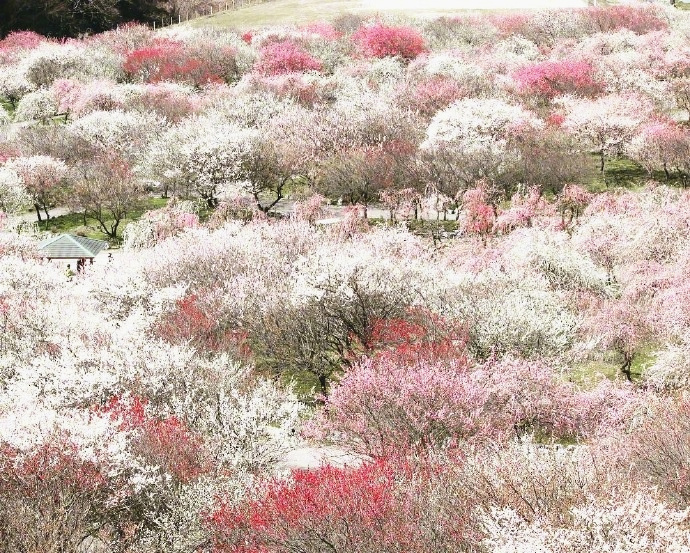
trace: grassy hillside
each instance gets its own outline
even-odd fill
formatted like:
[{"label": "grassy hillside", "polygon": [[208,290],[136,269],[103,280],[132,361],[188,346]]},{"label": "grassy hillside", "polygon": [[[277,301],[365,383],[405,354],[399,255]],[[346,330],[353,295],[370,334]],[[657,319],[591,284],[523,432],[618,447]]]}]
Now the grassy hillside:
[{"label": "grassy hillside", "polygon": [[275,24],[288,23],[307,23],[312,21],[333,19],[339,15],[347,12],[356,13],[362,10],[363,5],[360,0],[333,0],[329,1],[317,0],[276,0],[232,10],[224,11],[211,16],[205,16],[192,20],[189,24],[195,26],[207,26],[247,28]]},{"label": "grassy hillside", "polygon": [[[572,5],[579,0],[526,0],[514,2],[495,0],[486,2],[462,0],[443,2],[413,2],[409,0],[401,0],[397,2],[385,2],[381,0],[275,0],[231,10],[219,12],[211,16],[204,16],[190,21],[189,25],[198,26],[233,27],[242,29],[279,24],[298,24],[318,21],[331,20],[345,13],[366,14],[373,14],[381,12],[417,17],[435,17],[455,14],[473,9],[495,8],[499,6],[513,6],[517,8],[532,5],[536,7],[557,7],[561,5]],[[442,5],[452,5],[452,9]],[[385,11],[379,7],[386,5]]]}]

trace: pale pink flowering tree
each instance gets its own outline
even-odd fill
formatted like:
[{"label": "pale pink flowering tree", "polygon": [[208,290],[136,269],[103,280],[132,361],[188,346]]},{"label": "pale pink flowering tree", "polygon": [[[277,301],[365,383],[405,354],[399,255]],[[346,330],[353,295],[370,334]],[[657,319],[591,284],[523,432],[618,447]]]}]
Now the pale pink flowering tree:
[{"label": "pale pink flowering tree", "polygon": [[425,116],[433,116],[437,112],[447,107],[454,102],[468,95],[467,89],[456,80],[448,77],[440,76],[435,76],[416,82],[409,83],[406,87],[402,88],[400,94],[400,102],[408,104]]},{"label": "pale pink flowering tree", "polygon": [[462,211],[464,218],[464,230],[469,233],[478,235],[482,238],[482,242],[486,245],[487,238],[493,228],[496,216],[494,207],[490,204],[485,185],[480,184],[475,188],[465,191],[462,196]]},{"label": "pale pink flowering tree", "polygon": [[254,220],[265,220],[266,216],[264,212],[259,210],[254,199],[246,195],[233,194],[229,199],[220,202],[209,218],[207,226],[212,229],[216,229],[221,227],[229,221],[240,221],[244,223],[248,223]]},{"label": "pale pink flowering tree", "polygon": [[690,164],[687,160],[690,156],[690,133],[680,126],[670,121],[658,121],[644,126],[638,135],[631,142],[628,148],[630,155],[646,169],[650,178],[653,171],[663,171],[668,181],[674,172],[686,186],[690,175]]},{"label": "pale pink flowering tree", "polygon": [[47,156],[34,156],[30,157],[20,157],[9,161],[6,165],[16,171],[20,177],[27,191],[31,196],[39,223],[42,219],[40,211],[44,211],[46,219],[50,219],[49,210],[58,201],[63,190],[61,186],[65,181],[68,175],[68,169],[63,161]]},{"label": "pale pink flowering tree", "polygon": [[648,308],[643,301],[630,297],[623,297],[619,299],[606,300],[584,321],[583,330],[586,338],[588,338],[598,347],[615,352],[620,360],[619,370],[629,382],[633,380],[632,365],[640,350],[653,336],[646,313]]},{"label": "pale pink flowering tree", "polygon": [[558,197],[557,204],[557,208],[561,215],[561,225],[563,229],[570,229],[572,224],[576,223],[594,196],[578,184],[569,184],[564,187],[561,193]]},{"label": "pale pink flowering tree", "polygon": [[511,199],[511,203],[510,208],[499,211],[494,224],[493,230],[504,234],[509,232],[518,227],[527,227],[532,226],[533,219],[537,214],[546,210],[547,204],[538,187],[534,186],[527,189],[524,193],[516,192]]},{"label": "pale pink flowering tree", "polygon": [[389,211],[389,219],[395,222],[397,214],[406,219],[410,218],[413,214],[417,218],[418,211],[421,205],[421,195],[418,190],[413,188],[391,189],[383,189],[379,194],[379,198],[382,203]]},{"label": "pale pink flowering tree", "polygon": [[277,75],[295,72],[317,71],[321,70],[322,64],[307,51],[294,41],[286,40],[285,41],[273,42],[263,47],[260,52],[254,69],[259,73],[265,75]]},{"label": "pale pink flowering tree", "polygon": [[125,246],[132,248],[150,247],[161,241],[176,235],[186,229],[198,228],[199,224],[199,217],[192,202],[180,202],[173,199],[163,208],[145,213],[140,220],[127,225],[123,233],[123,238]]},{"label": "pale pink flowering tree", "polygon": [[31,198],[27,192],[22,180],[17,171],[10,167],[0,165],[0,211],[4,215],[17,213],[31,203]]},{"label": "pale pink flowering tree", "polygon": [[[593,433],[604,421],[603,415],[607,402],[622,407],[626,397],[618,398],[609,392],[580,394],[574,386],[562,382],[551,369],[539,363],[510,358],[477,364],[468,360],[461,337],[452,335],[435,337],[412,334],[372,357],[363,359],[350,368],[326,398],[324,408],[307,428],[308,432],[338,435],[358,452],[376,457],[386,456],[410,448],[420,451],[460,447],[466,442],[477,444],[503,442],[512,438],[532,434],[542,440],[579,437]],[[607,416],[607,423],[614,421]]]},{"label": "pale pink flowering tree", "polygon": [[314,194],[304,201],[295,202],[292,215],[295,219],[307,222],[312,225],[320,218],[323,218],[327,212],[325,208],[326,202],[326,198],[318,194]]},{"label": "pale pink flowering tree", "polygon": [[335,29],[331,23],[322,21],[320,22],[309,23],[300,27],[300,30],[311,35],[315,35],[323,39],[330,40],[336,40],[342,37],[342,33]]},{"label": "pale pink flowering tree", "polygon": [[633,138],[640,128],[652,116],[652,107],[649,102],[638,96],[630,95],[609,95],[596,99],[579,99],[564,97],[559,100],[566,113],[562,126],[577,137],[584,143],[590,145],[600,157],[600,172],[604,172],[606,158],[620,155],[625,147]]},{"label": "pale pink flowering tree", "polygon": [[71,115],[77,118],[94,111],[112,111],[124,107],[124,95],[114,81],[97,80],[84,84],[73,79],[58,79],[52,84],[51,89],[58,103],[58,112],[67,116]]}]

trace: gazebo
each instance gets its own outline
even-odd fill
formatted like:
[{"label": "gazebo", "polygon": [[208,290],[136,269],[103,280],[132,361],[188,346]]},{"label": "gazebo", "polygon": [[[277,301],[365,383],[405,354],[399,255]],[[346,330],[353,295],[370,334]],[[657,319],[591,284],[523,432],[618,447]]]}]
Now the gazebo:
[{"label": "gazebo", "polygon": [[38,249],[41,256],[49,260],[81,260],[90,259],[91,263],[98,253],[105,249],[109,246],[108,242],[69,234],[61,234],[42,241],[39,245]]}]

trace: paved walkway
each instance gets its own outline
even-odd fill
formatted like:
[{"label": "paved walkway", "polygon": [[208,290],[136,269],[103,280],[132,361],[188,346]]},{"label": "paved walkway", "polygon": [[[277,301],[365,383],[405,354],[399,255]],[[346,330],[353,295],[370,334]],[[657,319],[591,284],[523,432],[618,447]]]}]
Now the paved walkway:
[{"label": "paved walkway", "polygon": [[328,446],[318,447],[304,446],[293,450],[284,455],[283,459],[276,465],[276,472],[282,472],[294,469],[311,469],[326,465],[329,465],[340,468],[346,466],[356,467],[369,458],[359,455],[347,451],[336,446]]},{"label": "paved walkway", "polygon": [[[31,223],[37,221],[37,216],[35,210],[31,210],[31,211],[15,215],[9,216],[7,220],[7,228],[13,228],[19,224],[26,222]],[[66,207],[58,207],[48,210],[51,218],[67,214],[71,211]],[[41,212],[42,218],[45,218],[45,214]]]}]

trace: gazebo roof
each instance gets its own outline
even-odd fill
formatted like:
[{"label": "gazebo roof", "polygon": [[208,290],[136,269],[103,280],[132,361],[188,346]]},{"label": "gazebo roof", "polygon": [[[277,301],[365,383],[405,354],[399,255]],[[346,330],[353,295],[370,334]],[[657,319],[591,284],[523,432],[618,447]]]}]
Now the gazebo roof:
[{"label": "gazebo roof", "polygon": [[92,239],[69,234],[62,234],[49,238],[40,243],[38,249],[42,256],[51,259],[68,259],[93,258],[101,251],[108,248],[108,243],[105,241]]}]

